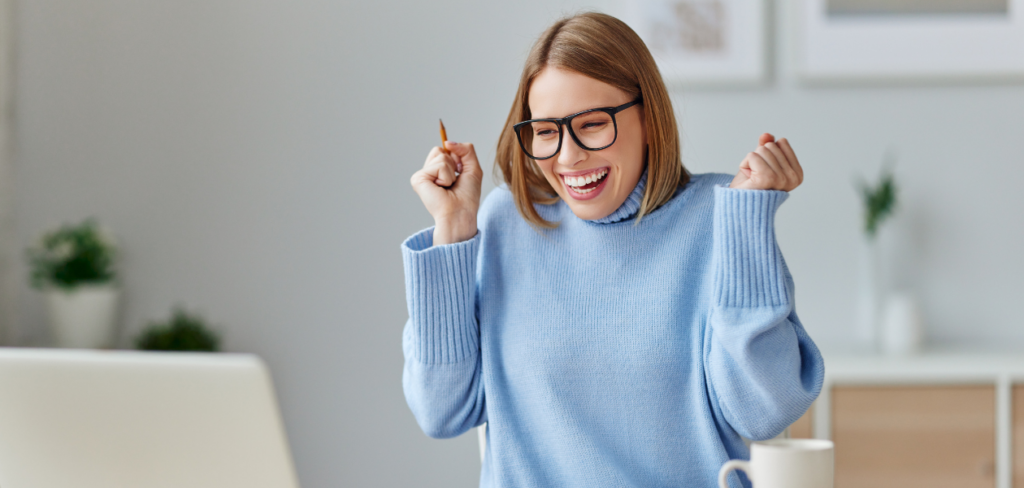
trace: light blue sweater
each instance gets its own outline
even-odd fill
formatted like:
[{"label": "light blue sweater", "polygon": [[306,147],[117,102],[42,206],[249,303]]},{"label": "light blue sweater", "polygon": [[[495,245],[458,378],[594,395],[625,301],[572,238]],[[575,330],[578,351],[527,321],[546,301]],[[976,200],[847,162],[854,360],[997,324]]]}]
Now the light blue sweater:
[{"label": "light blue sweater", "polygon": [[[821,355],[794,313],[794,284],[774,238],[774,216],[787,192],[727,189],[731,175],[698,174],[665,205],[634,223],[647,174],[618,211],[599,221],[579,220],[564,202],[536,206],[544,219],[562,222],[556,230],[536,231],[518,214],[508,189],[494,189],[481,205],[477,236],[465,242],[432,247],[432,228],[413,235],[402,244],[409,316],[403,335],[405,362],[403,385],[407,401],[422,430],[431,437],[449,438],[487,422],[487,450],[481,473],[481,487],[715,487],[718,469],[727,459],[750,457],[741,436],[756,440],[775,437],[805,412],[822,388],[824,369]],[[731,486],[749,486],[749,481],[732,474]]]}]

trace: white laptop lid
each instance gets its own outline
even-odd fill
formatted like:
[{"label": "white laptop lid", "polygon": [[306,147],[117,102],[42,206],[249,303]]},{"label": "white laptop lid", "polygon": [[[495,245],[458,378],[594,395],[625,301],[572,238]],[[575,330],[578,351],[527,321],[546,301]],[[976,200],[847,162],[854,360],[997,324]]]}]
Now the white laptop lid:
[{"label": "white laptop lid", "polygon": [[215,488],[298,488],[298,484],[266,365],[257,356],[237,354],[165,353],[0,348],[0,487],[7,488]]}]

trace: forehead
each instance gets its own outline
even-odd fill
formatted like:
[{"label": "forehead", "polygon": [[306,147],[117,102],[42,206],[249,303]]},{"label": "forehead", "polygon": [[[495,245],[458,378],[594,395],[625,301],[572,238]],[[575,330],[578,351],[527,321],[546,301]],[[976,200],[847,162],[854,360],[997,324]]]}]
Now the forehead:
[{"label": "forehead", "polygon": [[617,106],[629,102],[629,96],[625,91],[577,72],[549,66],[545,68],[534,78],[528,93],[528,101],[532,118],[555,118],[562,117],[585,110],[601,107]]}]

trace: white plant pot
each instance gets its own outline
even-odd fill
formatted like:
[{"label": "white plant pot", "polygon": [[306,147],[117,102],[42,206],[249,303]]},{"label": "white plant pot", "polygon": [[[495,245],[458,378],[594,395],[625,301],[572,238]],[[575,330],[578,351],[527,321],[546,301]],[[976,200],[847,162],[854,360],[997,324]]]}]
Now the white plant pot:
[{"label": "white plant pot", "polygon": [[45,293],[52,334],[58,347],[73,348],[97,348],[112,347],[119,295],[117,287],[111,284],[103,285],[81,285],[69,290],[54,288],[48,289]]},{"label": "white plant pot", "polygon": [[861,243],[861,252],[859,272],[859,282],[857,328],[857,338],[861,344],[871,351],[877,350],[879,341],[878,323],[880,311],[879,301],[882,294],[879,284],[880,267],[877,241],[865,237]]},{"label": "white plant pot", "polygon": [[921,311],[913,295],[907,292],[899,292],[892,295],[889,299],[881,320],[882,326],[881,343],[883,352],[892,355],[904,355],[916,353],[920,350],[923,339],[923,323]]}]

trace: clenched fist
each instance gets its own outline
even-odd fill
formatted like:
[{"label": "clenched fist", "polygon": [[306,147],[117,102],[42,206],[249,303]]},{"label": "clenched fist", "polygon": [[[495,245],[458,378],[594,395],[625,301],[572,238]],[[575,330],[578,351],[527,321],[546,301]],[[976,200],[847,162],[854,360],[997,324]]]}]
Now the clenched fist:
[{"label": "clenched fist", "polygon": [[475,236],[477,231],[476,217],[480,199],[482,172],[473,145],[447,141],[445,145],[446,152],[439,147],[435,147],[429,152],[423,168],[412,175],[410,183],[435,221],[433,240],[434,245],[448,244],[468,240]]},{"label": "clenched fist", "polygon": [[801,184],[803,180],[803,171],[796,156],[789,143],[784,137],[776,142],[773,134],[765,133],[760,136],[757,149],[747,155],[740,165],[739,171],[731,183],[729,188],[791,191]]}]

